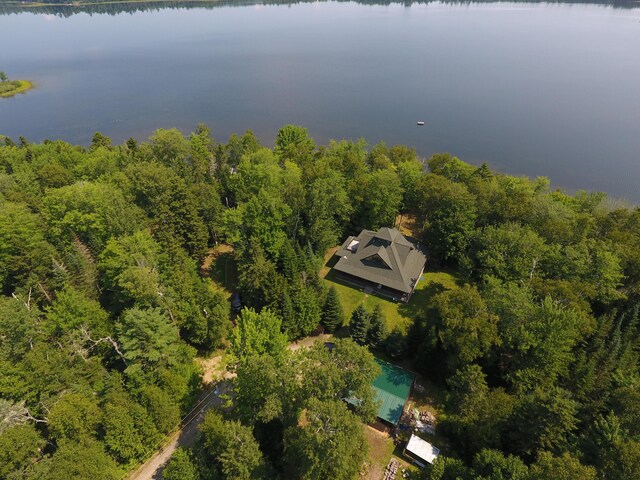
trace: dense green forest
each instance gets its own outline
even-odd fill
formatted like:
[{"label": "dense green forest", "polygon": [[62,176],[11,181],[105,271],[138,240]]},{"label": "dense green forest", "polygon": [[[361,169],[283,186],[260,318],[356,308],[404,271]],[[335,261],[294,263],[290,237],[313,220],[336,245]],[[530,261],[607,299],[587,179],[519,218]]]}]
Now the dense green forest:
[{"label": "dense green forest", "polygon": [[[177,130],[157,130],[146,143],[131,139],[117,146],[97,132],[88,148],[54,140],[32,145],[26,138],[0,140],[0,436],[0,479],[118,479],[152,452],[194,404],[203,380],[195,358],[223,348],[235,377],[225,408],[207,413],[196,447],[178,451],[165,470],[164,479],[351,479],[357,477],[367,456],[363,425],[376,417],[371,381],[379,373],[372,352],[406,362],[445,393],[445,410],[437,429],[447,443],[435,465],[420,474],[427,480],[472,479],[640,479],[640,302],[640,209],[623,207],[601,194],[550,191],[548,180],[508,176],[468,164],[448,154],[433,155],[424,165],[412,148],[343,140],[318,147],[302,127],[284,126],[269,150],[250,132],[217,144],[203,124],[187,137]],[[427,303],[412,306],[410,329],[388,331],[381,310],[355,309],[348,330],[337,293],[319,278],[325,252],[351,233],[393,225],[398,214],[415,219],[415,234],[427,249],[429,269],[449,272],[458,279],[459,288],[431,284]],[[219,288],[201,268],[213,246],[230,245],[245,309],[232,321],[228,292]],[[321,345],[291,353],[287,343],[321,330],[347,332],[331,352]],[[357,398],[356,408],[348,409],[344,398]]]}]

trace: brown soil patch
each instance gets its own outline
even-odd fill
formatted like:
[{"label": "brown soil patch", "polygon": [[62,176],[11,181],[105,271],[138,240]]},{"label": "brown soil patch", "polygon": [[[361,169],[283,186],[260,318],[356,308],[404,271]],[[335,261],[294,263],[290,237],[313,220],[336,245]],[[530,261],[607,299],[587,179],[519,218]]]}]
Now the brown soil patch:
[{"label": "brown soil patch", "polygon": [[290,351],[294,352],[302,348],[311,348],[315,343],[319,341],[323,342],[330,341],[333,335],[327,334],[319,334],[321,335],[306,337],[297,341],[290,343],[288,347]]},{"label": "brown soil patch", "polygon": [[415,215],[409,214],[401,214],[396,217],[396,228],[405,236],[410,237],[416,239],[418,238],[419,229]]},{"label": "brown soil patch", "polygon": [[202,380],[204,385],[210,385],[219,380],[232,378],[236,375],[231,373],[226,369],[226,365],[223,359],[223,355],[219,354],[209,358],[197,358],[196,361],[200,366],[203,373]]}]

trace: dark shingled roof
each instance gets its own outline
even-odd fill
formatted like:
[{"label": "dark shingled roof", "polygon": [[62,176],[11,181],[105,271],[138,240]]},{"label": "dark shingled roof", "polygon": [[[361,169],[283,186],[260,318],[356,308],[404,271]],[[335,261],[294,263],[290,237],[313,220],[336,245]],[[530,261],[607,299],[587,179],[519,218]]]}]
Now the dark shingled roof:
[{"label": "dark shingled roof", "polygon": [[397,229],[383,227],[376,232],[364,230],[356,237],[350,236],[336,253],[340,257],[334,268],[337,271],[349,274],[380,285],[405,293],[411,293],[424,267],[426,260],[424,255],[415,244],[406,239]]}]

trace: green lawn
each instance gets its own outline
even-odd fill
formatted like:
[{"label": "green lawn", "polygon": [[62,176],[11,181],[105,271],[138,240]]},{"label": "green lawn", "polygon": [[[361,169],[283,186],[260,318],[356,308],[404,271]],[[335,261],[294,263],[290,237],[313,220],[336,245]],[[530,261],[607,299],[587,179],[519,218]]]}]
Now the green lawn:
[{"label": "green lawn", "polygon": [[416,316],[422,314],[426,308],[431,297],[444,289],[457,288],[458,282],[454,276],[446,272],[425,272],[418,284],[408,304],[396,303],[360,290],[339,280],[329,268],[325,268],[322,273],[324,273],[324,280],[327,284],[336,288],[344,309],[347,322],[355,308],[362,303],[371,311],[375,306],[380,305],[387,320],[389,331],[397,327],[406,332]]},{"label": "green lawn", "polygon": [[392,438],[376,430],[369,426],[365,426],[364,428],[368,449],[368,467],[366,475],[364,477],[365,480],[380,480],[384,476],[384,471],[392,456],[395,446]]},{"label": "green lawn", "polygon": [[233,248],[227,244],[222,244],[215,247],[210,250],[201,267],[201,275],[211,278],[215,286],[225,292],[227,296],[231,296],[231,294],[236,288],[238,275],[237,266],[233,254]]}]

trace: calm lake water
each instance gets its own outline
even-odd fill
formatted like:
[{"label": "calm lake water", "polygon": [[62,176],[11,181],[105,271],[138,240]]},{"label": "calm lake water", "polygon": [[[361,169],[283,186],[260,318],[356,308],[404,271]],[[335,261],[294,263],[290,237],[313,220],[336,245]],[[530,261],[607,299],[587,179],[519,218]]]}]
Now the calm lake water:
[{"label": "calm lake water", "polygon": [[37,88],[25,95],[0,100],[0,133],[14,138],[23,135],[33,141],[60,138],[79,144],[89,144],[92,133],[99,130],[119,143],[131,136],[143,139],[158,128],[176,127],[190,132],[199,121],[208,124],[217,140],[225,140],[232,133],[251,129],[269,146],[279,127],[287,123],[304,124],[319,144],[338,138],[364,138],[371,144],[383,140],[388,144],[402,143],[416,147],[421,156],[447,150],[474,164],[485,162],[506,173],[549,176],[557,186],[599,190],[640,203],[640,9],[592,5],[500,3],[454,5],[441,3],[379,6],[328,2],[277,6],[260,5],[178,9],[108,15],[82,13],[65,18],[46,14],[24,13],[0,16],[0,68],[12,77],[35,80]]}]

